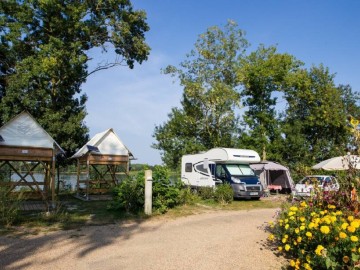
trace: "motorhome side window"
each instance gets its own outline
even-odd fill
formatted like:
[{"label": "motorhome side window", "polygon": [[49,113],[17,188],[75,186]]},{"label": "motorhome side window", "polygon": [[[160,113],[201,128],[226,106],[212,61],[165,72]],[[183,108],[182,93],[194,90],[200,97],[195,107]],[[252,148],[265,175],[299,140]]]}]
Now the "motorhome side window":
[{"label": "motorhome side window", "polygon": [[186,163],[185,166],[185,172],[192,172],[192,163]]},{"label": "motorhome side window", "polygon": [[203,173],[208,174],[208,168],[204,168],[204,163],[202,162],[200,163],[199,164],[195,166],[196,170]]}]

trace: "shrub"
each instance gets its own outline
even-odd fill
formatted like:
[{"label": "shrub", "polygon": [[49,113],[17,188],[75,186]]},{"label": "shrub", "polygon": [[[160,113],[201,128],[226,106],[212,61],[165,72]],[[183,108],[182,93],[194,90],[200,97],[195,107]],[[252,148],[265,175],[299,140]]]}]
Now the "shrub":
[{"label": "shrub", "polygon": [[9,226],[13,224],[17,219],[19,215],[20,206],[22,199],[22,192],[17,195],[12,195],[8,193],[8,189],[1,187],[0,188],[0,225]]},{"label": "shrub", "polygon": [[233,190],[230,184],[223,184],[217,186],[214,193],[214,197],[215,201],[220,203],[221,204],[227,204],[232,202],[233,201],[233,197],[234,195]]},{"label": "shrub", "polygon": [[184,187],[180,189],[180,199],[179,203],[185,205],[192,205],[199,201],[199,196],[192,191],[190,187]]},{"label": "shrub", "polygon": [[[153,210],[154,210],[160,213],[165,213],[168,209],[180,204],[185,199],[181,197],[181,193],[182,185],[180,181],[170,181],[170,172],[166,167],[156,165],[153,170],[152,199]],[[114,190],[114,201],[110,206],[111,209],[122,209],[128,212],[137,212],[144,209],[144,204],[145,188],[144,177],[145,173],[142,171],[137,174],[135,178],[130,177],[122,181]]]},{"label": "shrub", "polygon": [[214,189],[211,187],[201,187],[198,189],[198,193],[201,198],[205,200],[209,199],[213,199],[214,197]]},{"label": "shrub", "polygon": [[110,206],[111,209],[120,210],[124,210],[127,212],[137,212],[143,209],[144,205],[144,177],[142,173],[142,177],[138,175],[136,179],[129,177],[124,180],[116,187],[115,187],[113,191],[114,195],[114,200]]},{"label": "shrub", "polygon": [[170,182],[170,172],[168,168],[164,166],[155,165],[153,172],[153,209],[161,213],[165,213],[168,209],[180,204],[181,201],[180,194],[181,183],[178,181]]},{"label": "shrub", "polygon": [[319,194],[307,201],[296,202],[288,206],[284,206],[279,215],[275,223],[271,226],[269,240],[278,246],[279,252],[290,259],[290,267],[297,269],[352,269],[356,266],[360,266],[360,219],[355,216],[351,209],[345,207],[341,202],[341,192],[337,194]]}]

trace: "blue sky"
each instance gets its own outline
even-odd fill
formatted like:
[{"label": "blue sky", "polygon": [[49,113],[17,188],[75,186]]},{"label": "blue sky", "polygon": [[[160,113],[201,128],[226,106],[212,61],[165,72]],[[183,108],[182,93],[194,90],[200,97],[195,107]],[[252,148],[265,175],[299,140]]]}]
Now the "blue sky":
[{"label": "blue sky", "polygon": [[[339,84],[350,84],[354,90],[360,91],[359,65],[360,61],[360,1],[354,0],[250,0],[226,0],[222,1],[208,0],[132,0],[134,8],[146,10],[150,30],[146,35],[147,42],[152,49],[148,61],[131,70],[126,67],[120,67],[98,72],[91,76],[83,87],[83,92],[88,95],[86,124],[89,128],[91,136],[112,127],[123,142],[133,153],[137,160],[132,163],[162,164],[159,151],[151,148],[154,139],[152,136],[155,126],[164,123],[171,108],[179,106],[182,92],[180,86],[168,75],[161,74],[161,69],[171,64],[176,66],[186,58],[186,54],[193,48],[198,36],[212,26],[224,26],[228,19],[234,20],[242,30],[246,31],[246,37],[252,46],[249,51],[255,50],[259,44],[276,45],[279,52],[292,54],[307,66],[323,64],[328,67],[332,73],[336,73],[335,82]],[[111,60],[114,56],[110,53],[106,55],[94,50],[91,54],[94,59],[89,67],[105,59]]]}]

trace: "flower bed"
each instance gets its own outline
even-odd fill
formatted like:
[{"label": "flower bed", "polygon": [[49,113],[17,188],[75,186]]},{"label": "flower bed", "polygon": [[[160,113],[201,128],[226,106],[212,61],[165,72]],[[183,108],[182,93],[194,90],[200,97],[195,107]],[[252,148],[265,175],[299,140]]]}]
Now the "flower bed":
[{"label": "flower bed", "polygon": [[271,233],[268,240],[277,246],[277,251],[282,255],[289,259],[289,267],[296,269],[352,269],[360,267],[360,218],[358,217],[352,202],[346,199],[348,194],[339,192],[335,192],[331,194],[317,193],[318,195],[308,200],[299,201],[283,207],[276,220],[270,227]]}]

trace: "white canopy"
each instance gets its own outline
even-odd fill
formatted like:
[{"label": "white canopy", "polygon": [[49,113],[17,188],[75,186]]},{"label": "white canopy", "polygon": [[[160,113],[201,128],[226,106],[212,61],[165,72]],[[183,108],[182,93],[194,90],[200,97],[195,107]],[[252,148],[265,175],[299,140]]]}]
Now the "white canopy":
[{"label": "white canopy", "polygon": [[65,152],[55,141],[38,123],[28,112],[24,111],[10,120],[0,128],[0,145],[7,146],[34,147],[44,148],[48,148],[53,149],[55,145],[55,147],[58,152]]},{"label": "white canopy", "polygon": [[356,155],[347,155],[343,156],[340,156],[331,158],[323,161],[313,166],[312,169],[321,169],[331,171],[348,170],[349,166],[355,169],[360,169],[360,157]]},{"label": "white canopy", "polygon": [[70,158],[78,158],[90,152],[93,154],[106,155],[122,155],[129,156],[129,159],[134,159],[133,155],[129,150],[123,143],[113,130],[112,128],[111,128],[103,132],[97,134],[78,151]]}]

